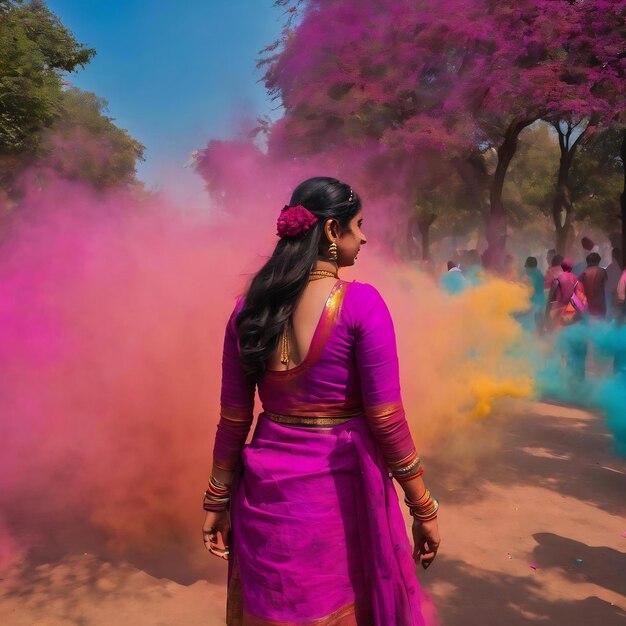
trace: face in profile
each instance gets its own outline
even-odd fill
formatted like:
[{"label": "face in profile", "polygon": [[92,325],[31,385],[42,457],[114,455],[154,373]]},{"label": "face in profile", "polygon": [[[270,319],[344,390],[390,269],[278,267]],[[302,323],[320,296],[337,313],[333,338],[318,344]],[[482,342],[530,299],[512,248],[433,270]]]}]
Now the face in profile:
[{"label": "face in profile", "polygon": [[362,230],[363,218],[361,209],[350,221],[347,228],[339,230],[337,242],[338,254],[338,266],[342,267],[354,265],[356,259],[360,250],[361,246],[367,242],[366,238]]}]

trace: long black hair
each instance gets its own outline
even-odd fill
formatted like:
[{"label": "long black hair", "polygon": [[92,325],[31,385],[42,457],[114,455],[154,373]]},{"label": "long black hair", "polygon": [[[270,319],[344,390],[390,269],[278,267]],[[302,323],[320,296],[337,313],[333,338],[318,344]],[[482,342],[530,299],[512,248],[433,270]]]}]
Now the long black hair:
[{"label": "long black hair", "polygon": [[302,205],[319,219],[310,229],[300,236],[280,238],[270,258],[252,280],[246,295],[245,303],[237,318],[241,364],[246,373],[258,380],[264,372],[266,362],[277,348],[281,332],[290,319],[297,303],[308,282],[308,276],[318,257],[326,255],[330,244],[324,233],[324,225],[327,219],[334,218],[343,229],[348,228],[349,223],[361,208],[361,199],[348,185],[330,177],[314,177],[301,182],[292,194],[289,206]]}]

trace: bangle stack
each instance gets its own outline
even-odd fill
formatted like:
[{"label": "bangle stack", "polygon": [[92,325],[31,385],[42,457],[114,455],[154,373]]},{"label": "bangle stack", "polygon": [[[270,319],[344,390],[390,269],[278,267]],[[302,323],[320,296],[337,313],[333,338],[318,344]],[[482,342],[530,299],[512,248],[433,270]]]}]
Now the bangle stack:
[{"label": "bangle stack", "polygon": [[228,507],[230,499],[230,487],[227,485],[219,481],[213,476],[211,476],[208,487],[204,494],[203,507],[204,511],[220,512],[226,510]]},{"label": "bangle stack", "polygon": [[402,467],[394,469],[392,473],[397,482],[401,483],[406,482],[423,474],[423,470],[420,459],[416,454],[412,460],[407,464]]},{"label": "bangle stack", "polygon": [[427,488],[423,495],[419,498],[417,502],[413,502],[405,498],[405,503],[409,508],[411,516],[415,519],[421,522],[429,521],[436,518],[438,513],[439,503],[436,499],[432,498],[428,489]]}]

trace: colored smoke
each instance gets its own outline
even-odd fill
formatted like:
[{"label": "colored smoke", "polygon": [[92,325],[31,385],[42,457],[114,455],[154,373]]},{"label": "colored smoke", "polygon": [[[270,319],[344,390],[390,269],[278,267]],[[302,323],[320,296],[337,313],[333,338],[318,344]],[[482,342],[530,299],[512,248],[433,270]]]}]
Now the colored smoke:
[{"label": "colored smoke", "polygon": [[[0,332],[2,436],[0,440],[0,503],[3,513],[0,556],[6,566],[30,550],[42,555],[86,550],[142,559],[146,564],[165,557],[188,558],[197,573],[206,572],[207,561],[198,538],[202,515],[198,503],[210,468],[212,443],[218,412],[221,347],[225,322],[235,299],[275,243],[274,222],[290,191],[283,186],[233,218],[212,210],[193,212],[164,204],[159,198],[137,201],[125,192],[95,194],[75,185],[48,179],[44,191],[35,184],[7,226],[0,252]],[[363,251],[358,268],[346,275],[379,285],[396,319],[407,411],[420,448],[437,450],[440,440],[462,436],[463,428],[489,413],[498,397],[529,395],[530,381],[506,350],[518,340],[520,329],[510,316],[526,298],[522,287],[494,280],[454,298],[443,294],[429,276],[395,262],[372,247]]]},{"label": "colored smoke", "polygon": [[537,386],[539,393],[548,399],[554,399],[601,412],[612,435],[616,452],[626,456],[626,375],[626,326],[620,326],[614,321],[587,320],[564,329],[553,338],[554,346],[543,354],[535,355],[536,362],[543,364],[537,367]]}]

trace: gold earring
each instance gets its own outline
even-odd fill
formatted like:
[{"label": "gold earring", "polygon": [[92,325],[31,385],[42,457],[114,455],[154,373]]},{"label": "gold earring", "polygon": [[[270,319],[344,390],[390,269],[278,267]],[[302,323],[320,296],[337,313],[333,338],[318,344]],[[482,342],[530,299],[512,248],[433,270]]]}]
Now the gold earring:
[{"label": "gold earring", "polygon": [[338,255],[338,251],[337,244],[333,242],[329,247],[329,256],[332,261],[337,261]]}]

